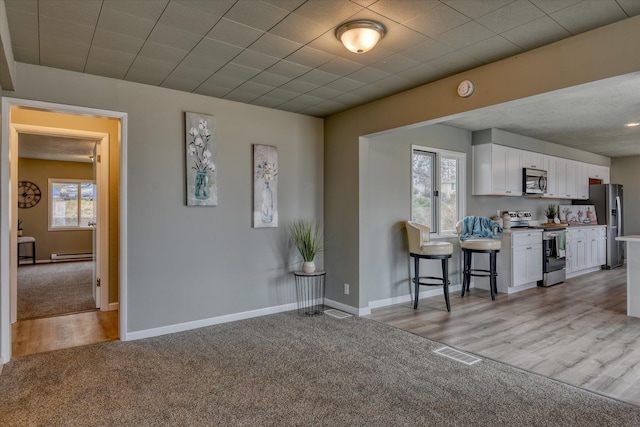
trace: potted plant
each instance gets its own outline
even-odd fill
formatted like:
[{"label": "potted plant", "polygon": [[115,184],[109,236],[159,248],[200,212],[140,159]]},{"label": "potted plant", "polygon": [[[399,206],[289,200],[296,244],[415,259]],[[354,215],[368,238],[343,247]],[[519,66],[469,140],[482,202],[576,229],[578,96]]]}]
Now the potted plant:
[{"label": "potted plant", "polygon": [[18,218],[17,227],[17,235],[18,237],[22,236],[22,232],[23,232],[22,228],[22,224],[23,220],[22,218]]},{"label": "potted plant", "polygon": [[547,218],[549,223],[553,223],[556,216],[558,212],[557,206],[554,204],[549,204],[546,209],[545,214]]},{"label": "potted plant", "polygon": [[311,273],[315,271],[315,267],[314,260],[317,254],[323,250],[322,236],[323,232],[323,228],[321,224],[313,220],[297,220],[291,225],[291,229],[293,241],[303,260],[302,272],[307,273]]}]

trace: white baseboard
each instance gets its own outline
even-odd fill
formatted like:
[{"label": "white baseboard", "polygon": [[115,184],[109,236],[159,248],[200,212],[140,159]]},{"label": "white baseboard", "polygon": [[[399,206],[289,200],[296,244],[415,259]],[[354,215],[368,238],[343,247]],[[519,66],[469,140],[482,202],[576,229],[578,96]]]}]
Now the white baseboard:
[{"label": "white baseboard", "polygon": [[237,313],[227,315],[204,319],[166,326],[144,330],[131,332],[127,332],[124,337],[119,338],[123,341],[129,341],[147,338],[199,328],[246,319],[289,311],[297,309],[297,302],[283,305],[261,309]]},{"label": "white baseboard", "polygon": [[597,267],[593,267],[565,274],[567,279],[579,276],[590,273],[595,272],[602,270],[601,266],[595,266]]},{"label": "white baseboard", "polygon": [[[414,299],[412,294],[408,294],[400,296],[379,300],[369,302],[369,308],[372,309],[379,308],[402,303],[410,302]],[[420,300],[426,298],[443,295],[443,288],[436,288],[438,289],[420,290],[419,297]],[[450,295],[453,292],[461,290],[461,285],[451,285],[449,288]]]},{"label": "white baseboard", "polygon": [[359,308],[355,307],[342,303],[326,298],[325,299],[325,305],[327,305],[342,311],[358,316],[362,316],[369,315],[371,311],[370,307]]}]

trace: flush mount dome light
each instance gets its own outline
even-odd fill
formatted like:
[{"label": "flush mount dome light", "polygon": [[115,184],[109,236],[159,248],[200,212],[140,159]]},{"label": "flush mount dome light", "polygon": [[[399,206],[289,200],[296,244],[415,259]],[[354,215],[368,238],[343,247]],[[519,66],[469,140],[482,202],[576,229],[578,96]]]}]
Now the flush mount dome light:
[{"label": "flush mount dome light", "polygon": [[359,54],[367,52],[373,48],[386,33],[386,28],[378,22],[366,20],[358,20],[345,23],[338,27],[335,32],[336,36],[349,51]]}]

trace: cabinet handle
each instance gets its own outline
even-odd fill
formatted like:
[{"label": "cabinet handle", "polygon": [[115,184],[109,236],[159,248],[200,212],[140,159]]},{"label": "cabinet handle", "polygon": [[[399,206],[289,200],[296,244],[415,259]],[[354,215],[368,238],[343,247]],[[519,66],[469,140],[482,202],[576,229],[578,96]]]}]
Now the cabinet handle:
[{"label": "cabinet handle", "polygon": [[528,247],[525,249],[530,250],[532,249],[532,247]]}]

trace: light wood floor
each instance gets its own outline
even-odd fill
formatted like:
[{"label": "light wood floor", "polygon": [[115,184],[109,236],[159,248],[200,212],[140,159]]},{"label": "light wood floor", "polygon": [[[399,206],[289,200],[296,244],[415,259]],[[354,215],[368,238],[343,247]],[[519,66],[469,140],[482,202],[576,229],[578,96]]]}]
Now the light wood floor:
[{"label": "light wood floor", "polygon": [[496,301],[491,301],[488,291],[471,289],[471,294],[461,298],[458,291],[451,294],[452,313],[447,313],[443,296],[422,299],[416,311],[409,302],[377,309],[368,317],[437,341],[552,378],[635,404],[640,406],[640,318],[626,317],[626,268],[619,268],[612,270],[604,270],[574,278],[549,288],[537,288],[510,295],[499,294]]},{"label": "light wood floor", "polygon": [[73,347],[98,343],[117,339],[119,335],[118,330],[118,311],[93,311],[59,316],[19,321],[12,325],[12,357],[16,357]]}]

